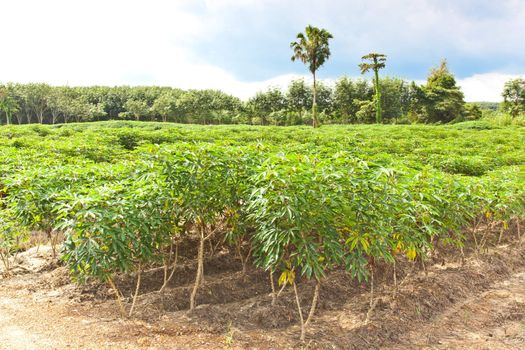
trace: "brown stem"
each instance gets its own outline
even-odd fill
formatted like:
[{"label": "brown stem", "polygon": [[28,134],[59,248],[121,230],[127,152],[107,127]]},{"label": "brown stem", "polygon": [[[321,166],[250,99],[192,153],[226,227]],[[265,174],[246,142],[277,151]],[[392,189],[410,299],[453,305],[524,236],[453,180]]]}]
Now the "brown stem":
[{"label": "brown stem", "polygon": [[305,339],[305,326],[302,311],[299,298],[297,289],[295,281],[293,283],[294,292],[299,315],[301,328],[301,334],[300,339],[303,343]]},{"label": "brown stem", "polygon": [[518,217],[516,217],[517,232],[518,238],[518,243],[521,248],[522,239],[521,238],[520,225],[520,221]]},{"label": "brown stem", "polygon": [[10,272],[10,269],[9,258],[7,254],[4,255],[1,251],[0,253],[0,257],[5,268],[7,274],[8,273]]},{"label": "brown stem", "polygon": [[214,247],[213,248],[212,254],[211,255],[213,256],[219,247],[222,243],[223,242],[222,240],[218,240]]},{"label": "brown stem", "polygon": [[[466,258],[464,250],[464,247],[462,246],[460,246],[461,261],[461,265],[464,266],[466,263]],[[476,253],[477,254],[478,254],[477,250]]]},{"label": "brown stem", "polygon": [[209,251],[209,256],[212,257],[214,256],[215,252],[211,238],[210,240],[208,240],[210,252]]},{"label": "brown stem", "polygon": [[479,242],[478,244],[477,234],[476,234],[478,226],[479,226],[480,220],[476,220],[476,224],[475,224],[473,229],[472,230],[474,241],[475,242],[476,254],[478,254],[480,249]]},{"label": "brown stem", "polygon": [[490,226],[485,228],[484,232],[480,241],[480,251],[485,248],[486,243],[487,239],[487,235],[491,229],[491,226],[490,223],[487,222],[487,226]]},{"label": "brown stem", "polygon": [[[204,260],[205,250],[204,243],[202,245],[202,255],[200,267],[200,274],[201,278],[200,283],[201,285],[205,283],[204,276]],[[205,243],[206,242],[206,238],[205,237],[204,241]]]},{"label": "brown stem", "polygon": [[309,314],[306,321],[304,326],[307,327],[313,316],[315,312],[319,295],[320,285],[321,287],[321,282],[318,280],[317,280],[313,295],[312,302]]},{"label": "brown stem", "polygon": [[190,311],[193,311],[195,308],[195,301],[197,293],[199,286],[202,281],[203,270],[204,250],[205,237],[204,232],[204,225],[200,224],[200,239],[198,251],[198,263],[196,277],[194,285],[192,292],[190,296]]},{"label": "brown stem", "polygon": [[129,313],[129,317],[131,317],[133,313],[138,295],[140,289],[141,281],[141,276],[142,270],[141,263],[139,263],[138,268],[137,280],[136,285],[135,294],[134,292],[132,304]]},{"label": "brown stem", "polygon": [[274,306],[276,302],[276,293],[274,281],[273,273],[274,272],[270,271],[270,282],[272,291],[271,296],[272,296],[272,300],[271,305]]},{"label": "brown stem", "polygon": [[159,291],[159,293],[163,292],[163,291],[171,280],[176,270],[178,258],[178,242],[175,246],[175,257],[170,275],[166,278],[167,275],[168,265],[171,259],[171,251],[170,254],[170,259],[166,265],[165,264],[164,275],[164,282],[162,286]]},{"label": "brown stem", "polygon": [[47,237],[48,235],[49,242],[51,245],[53,257],[54,260],[56,257],[56,248],[52,230],[48,230],[46,233]]},{"label": "brown stem", "polygon": [[120,310],[121,317],[124,317],[126,314],[124,306],[122,302],[122,301],[119,290],[118,289],[112,279],[113,278],[109,278],[108,281],[109,284],[112,289],[114,290],[117,303],[119,307],[119,312]]},{"label": "brown stem", "polygon": [[428,276],[428,272],[426,266],[423,255],[420,255],[421,266],[424,272],[426,277]]},{"label": "brown stem", "polygon": [[251,256],[251,253],[253,248],[251,245],[245,258],[245,262],[243,268],[243,273],[246,274],[248,262]]},{"label": "brown stem", "polygon": [[[167,259],[168,260],[164,259],[163,273],[163,286],[165,285],[168,277],[168,271],[169,265],[171,261],[172,254],[173,248],[173,242],[171,239],[170,246],[169,254]],[[162,290],[162,287],[161,288]],[[160,293],[160,290],[159,291]]]},{"label": "brown stem", "polygon": [[372,305],[374,298],[374,269],[372,266],[371,273],[371,283],[370,300],[370,306]]},{"label": "brown stem", "polygon": [[365,322],[365,324],[368,324],[370,318],[373,311],[375,307],[377,302],[374,299],[374,269],[372,266],[371,273],[371,283],[369,307],[369,309],[366,315]]},{"label": "brown stem", "polygon": [[393,268],[393,279],[394,283],[393,298],[395,299],[397,296],[397,292],[398,288],[397,279],[396,262],[396,260],[394,257]]},{"label": "brown stem", "polygon": [[240,239],[238,239],[236,243],[237,253],[240,259],[242,267],[243,275],[245,272],[245,264],[244,257],[242,253],[242,240]]},{"label": "brown stem", "polygon": [[504,231],[505,223],[502,223],[502,228],[501,226],[500,233],[498,239],[498,244],[500,244],[502,240]]},{"label": "brown stem", "polygon": [[277,298],[279,298],[279,297],[284,290],[287,284],[288,283],[283,283],[282,287],[281,288],[277,294]]}]

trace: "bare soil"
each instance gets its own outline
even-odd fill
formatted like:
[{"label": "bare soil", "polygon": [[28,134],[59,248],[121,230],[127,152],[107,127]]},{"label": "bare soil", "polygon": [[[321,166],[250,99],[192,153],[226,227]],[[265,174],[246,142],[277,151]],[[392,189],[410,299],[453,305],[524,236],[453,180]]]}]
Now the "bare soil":
[{"label": "bare soil", "polygon": [[[455,249],[444,247],[433,253],[423,269],[419,262],[409,262],[400,257],[397,264],[398,291],[394,297],[392,266],[378,265],[375,272],[376,288],[373,311],[369,312],[370,288],[353,280],[343,271],[336,271],[327,277],[321,288],[317,314],[309,328],[306,344],[299,343],[298,318],[292,288],[286,288],[275,306],[271,305],[269,275],[251,268],[245,276],[238,260],[226,251],[219,252],[205,263],[205,280],[197,299],[199,306],[193,313],[188,313],[189,295],[193,282],[195,267],[191,259],[182,257],[174,279],[162,294],[157,292],[162,282],[162,269],[151,269],[144,273],[135,315],[132,319],[120,317],[111,288],[96,282],[80,285],[72,282],[65,267],[54,261],[49,247],[33,248],[21,254],[13,275],[0,277],[0,349],[301,349],[525,349],[525,243],[522,248],[516,241],[510,240],[499,245],[492,244],[479,255],[467,250],[465,258]],[[116,282],[129,308],[134,286],[134,277],[119,277]],[[298,284],[303,312],[307,313],[314,286],[306,281]],[[365,321],[368,312],[370,321]]]}]

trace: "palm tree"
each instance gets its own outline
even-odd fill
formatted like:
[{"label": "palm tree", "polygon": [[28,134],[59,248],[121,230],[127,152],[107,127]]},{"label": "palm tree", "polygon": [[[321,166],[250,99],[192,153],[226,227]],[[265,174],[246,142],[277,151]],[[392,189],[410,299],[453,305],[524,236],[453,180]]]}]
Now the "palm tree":
[{"label": "palm tree", "polygon": [[332,34],[324,29],[320,29],[309,25],[305,28],[305,33],[301,33],[297,34],[297,41],[292,42],[290,46],[295,54],[291,57],[292,61],[299,60],[308,65],[309,69],[313,76],[313,102],[312,106],[313,124],[314,128],[318,127],[319,123],[317,115],[316,90],[316,72],[325,62],[329,57],[331,53],[329,47],[329,39],[333,38]]},{"label": "palm tree", "polygon": [[362,60],[369,60],[371,63],[363,63],[359,64],[362,75],[370,70],[373,70],[375,75],[374,80],[375,93],[376,107],[376,122],[381,124],[382,120],[381,93],[379,79],[378,70],[385,67],[386,55],[377,53],[370,53],[362,57]]}]

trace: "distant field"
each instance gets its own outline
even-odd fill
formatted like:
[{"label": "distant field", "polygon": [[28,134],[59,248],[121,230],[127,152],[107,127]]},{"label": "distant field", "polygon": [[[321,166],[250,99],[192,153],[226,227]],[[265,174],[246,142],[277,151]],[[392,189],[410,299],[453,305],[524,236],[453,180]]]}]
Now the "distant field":
[{"label": "distant field", "polygon": [[[281,151],[323,155],[344,151],[354,157],[384,165],[388,164],[419,169],[426,165],[451,174],[479,175],[508,166],[520,166],[525,164],[525,127],[498,127],[482,122],[470,122],[444,126],[408,125],[369,125],[325,126],[318,130],[307,127],[211,126],[168,124],[144,122],[110,122],[67,124],[52,126],[39,125],[7,126],[0,128],[0,147],[4,167],[12,162],[9,154],[17,154],[13,160],[21,157],[40,158],[46,161],[59,164],[66,160],[68,164],[79,162],[112,163],[138,159],[149,153],[151,145],[168,146],[181,143],[202,144],[212,144],[223,147],[264,144],[275,152]],[[25,164],[32,167],[38,164]]]}]

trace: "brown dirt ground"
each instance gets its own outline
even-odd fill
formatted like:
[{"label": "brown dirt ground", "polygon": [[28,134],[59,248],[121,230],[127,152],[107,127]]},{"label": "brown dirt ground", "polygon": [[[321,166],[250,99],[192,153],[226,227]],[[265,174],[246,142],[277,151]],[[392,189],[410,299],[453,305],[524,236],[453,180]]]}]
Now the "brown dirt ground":
[{"label": "brown dirt ground", "polygon": [[[238,260],[223,251],[207,261],[205,268],[205,283],[198,295],[199,307],[190,315],[187,310],[195,267],[191,260],[183,258],[174,279],[162,295],[155,291],[161,286],[162,270],[152,269],[143,274],[143,286],[137,304],[137,313],[133,319],[120,319],[111,291],[107,286],[93,282],[83,285],[72,284],[65,268],[52,261],[49,247],[33,248],[21,254],[14,276],[0,276],[0,349],[225,349],[229,340],[233,349],[476,349],[525,349],[525,244],[521,248],[513,239],[499,245],[489,244],[490,248],[479,254],[467,251],[465,260],[451,247],[439,249],[426,264],[426,273],[416,264],[400,258],[397,265],[399,288],[395,299],[392,292],[392,267],[378,265],[376,275],[376,305],[366,325],[364,321],[369,308],[369,291],[367,286],[357,283],[341,270],[328,276],[322,284],[317,315],[309,328],[306,344],[299,344],[298,318],[291,288],[286,288],[275,306],[271,306],[270,287],[267,274],[251,268],[245,277],[241,272]],[[126,298],[127,306],[134,286],[133,277],[120,277],[117,284]],[[302,304],[306,313],[313,290],[312,283],[299,283]]]}]

